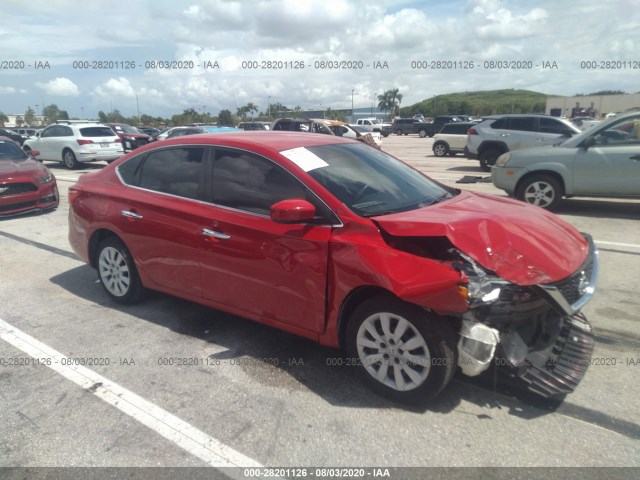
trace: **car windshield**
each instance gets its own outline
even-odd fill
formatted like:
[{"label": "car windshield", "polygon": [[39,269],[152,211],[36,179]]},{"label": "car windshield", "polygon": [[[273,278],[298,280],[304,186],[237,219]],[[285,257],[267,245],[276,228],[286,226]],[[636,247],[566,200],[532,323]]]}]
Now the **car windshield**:
[{"label": "car windshield", "polygon": [[0,161],[9,161],[24,160],[28,157],[22,149],[18,145],[11,141],[0,140]]},{"label": "car windshield", "polygon": [[424,207],[454,196],[458,191],[448,189],[433,181],[394,157],[363,144],[333,144],[291,149],[281,153],[306,171],[311,176],[348,207],[357,214],[366,217],[390,214]]},{"label": "car windshield", "polygon": [[126,125],[122,124],[124,125],[114,125],[115,130],[118,132],[122,132],[132,134],[140,134],[139,130],[135,127],[128,125]]}]

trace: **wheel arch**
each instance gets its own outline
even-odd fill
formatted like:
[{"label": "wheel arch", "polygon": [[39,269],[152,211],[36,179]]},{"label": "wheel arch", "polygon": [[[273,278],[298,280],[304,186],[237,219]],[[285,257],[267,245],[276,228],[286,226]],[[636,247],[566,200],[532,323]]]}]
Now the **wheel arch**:
[{"label": "wheel arch", "polygon": [[514,192],[516,195],[522,185],[525,181],[534,176],[543,175],[548,175],[552,177],[558,181],[562,190],[561,195],[562,196],[568,195],[566,183],[565,179],[562,174],[554,170],[542,169],[536,169],[528,172],[519,179],[515,187]]},{"label": "wheel arch", "polygon": [[479,147],[477,151],[478,156],[482,155],[486,151],[490,149],[496,149],[502,151],[503,154],[509,151],[508,146],[504,142],[494,141],[484,141]]},{"label": "wheel arch", "polygon": [[358,287],[351,291],[344,300],[340,308],[340,312],[338,318],[338,336],[339,348],[344,351],[346,344],[346,331],[349,320],[356,308],[365,301],[376,296],[387,296],[399,299],[396,295],[384,288],[372,285],[368,285]]},{"label": "wheel arch", "polygon": [[102,241],[110,237],[114,237],[121,241],[126,247],[126,244],[118,234],[111,230],[102,228],[95,231],[92,235],[89,241],[88,253],[90,265],[94,268],[97,268],[97,261],[98,247]]}]

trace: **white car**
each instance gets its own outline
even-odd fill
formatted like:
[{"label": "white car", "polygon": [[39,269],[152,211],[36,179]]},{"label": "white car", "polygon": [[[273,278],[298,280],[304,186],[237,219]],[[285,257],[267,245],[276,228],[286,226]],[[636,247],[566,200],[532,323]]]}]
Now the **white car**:
[{"label": "white car", "polygon": [[69,169],[74,169],[79,167],[81,163],[101,161],[112,162],[124,154],[122,140],[108,126],[98,122],[65,120],[57,122],[43,129],[39,136],[33,137],[24,142],[23,148],[28,154],[32,151],[39,151],[38,160],[54,161],[61,162]]},{"label": "white car", "polygon": [[476,123],[458,122],[445,124],[439,132],[434,135],[434,142],[432,148],[434,155],[438,157],[441,157],[449,155],[454,155],[458,153],[463,153],[467,143],[467,133],[469,129],[476,125]]}]

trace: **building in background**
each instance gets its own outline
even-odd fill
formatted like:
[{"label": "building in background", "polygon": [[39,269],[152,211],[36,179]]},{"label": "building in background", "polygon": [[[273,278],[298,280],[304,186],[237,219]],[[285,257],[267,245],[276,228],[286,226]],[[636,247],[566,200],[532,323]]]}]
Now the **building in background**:
[{"label": "building in background", "polygon": [[584,117],[603,118],[607,113],[621,112],[629,110],[640,109],[640,93],[634,94],[598,95],[563,97],[547,97],[545,113],[554,116],[571,118],[578,117]]}]

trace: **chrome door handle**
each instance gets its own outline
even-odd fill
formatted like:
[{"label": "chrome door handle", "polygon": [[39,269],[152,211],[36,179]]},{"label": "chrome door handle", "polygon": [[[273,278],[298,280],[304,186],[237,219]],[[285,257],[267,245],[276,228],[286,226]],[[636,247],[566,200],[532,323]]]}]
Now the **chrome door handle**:
[{"label": "chrome door handle", "polygon": [[507,137],[511,135],[507,133],[506,133],[500,134],[501,137]]},{"label": "chrome door handle", "polygon": [[230,235],[225,234],[221,232],[214,231],[206,228],[202,228],[202,234],[206,236],[215,238],[220,239],[227,239],[231,238]]},{"label": "chrome door handle", "polygon": [[123,210],[121,212],[122,217],[123,216],[129,218],[137,219],[141,219],[144,217],[143,216],[131,211]]}]

